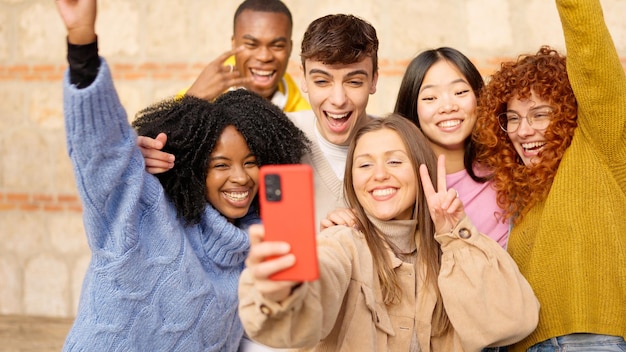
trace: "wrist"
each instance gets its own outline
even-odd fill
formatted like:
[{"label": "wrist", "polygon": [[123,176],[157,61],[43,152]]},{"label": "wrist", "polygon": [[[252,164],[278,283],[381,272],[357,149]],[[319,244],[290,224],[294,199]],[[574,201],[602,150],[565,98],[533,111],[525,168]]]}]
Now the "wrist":
[{"label": "wrist", "polygon": [[94,28],[85,28],[82,27],[69,30],[68,31],[67,39],[70,44],[77,45],[81,45],[90,44],[96,41],[97,37]]}]

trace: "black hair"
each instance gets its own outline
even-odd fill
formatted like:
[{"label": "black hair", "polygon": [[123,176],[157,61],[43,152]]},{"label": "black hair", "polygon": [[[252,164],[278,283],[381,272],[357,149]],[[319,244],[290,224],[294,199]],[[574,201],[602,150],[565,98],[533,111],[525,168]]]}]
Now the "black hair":
[{"label": "black hair", "polygon": [[309,143],[303,132],[296,127],[279,108],[255,93],[242,89],[224,93],[212,103],[194,97],[188,96],[161,101],[141,111],[133,124],[138,134],[155,138],[161,131],[167,134],[167,142],[162,151],[175,155],[175,164],[171,170],[156,175],[163,186],[166,194],[175,205],[178,215],[186,220],[187,224],[198,223],[207,204],[206,193],[206,181],[209,157],[224,129],[228,126],[234,126],[244,137],[251,151],[255,155],[260,166],[267,164],[288,164],[299,163],[303,155],[308,151]]},{"label": "black hair", "polygon": [[294,27],[293,26],[292,14],[286,5],[282,1],[278,0],[244,0],[238,7],[234,15],[233,22],[233,26],[235,26],[238,17],[243,11],[248,10],[258,12],[280,13],[285,14],[288,18],[289,23],[290,27]]},{"label": "black hair", "polygon": [[[462,53],[454,48],[446,47],[423,51],[412,60],[408,66],[402,80],[395,105],[394,112],[399,114],[409,119],[421,129],[417,111],[417,98],[425,76],[428,70],[436,63],[443,60],[451,63],[458,68],[470,85],[477,99],[484,85],[483,77],[473,63]],[[465,141],[464,167],[472,179],[477,182],[486,182],[490,177],[480,177],[475,174],[473,167],[476,158],[477,150],[470,134]]]}]

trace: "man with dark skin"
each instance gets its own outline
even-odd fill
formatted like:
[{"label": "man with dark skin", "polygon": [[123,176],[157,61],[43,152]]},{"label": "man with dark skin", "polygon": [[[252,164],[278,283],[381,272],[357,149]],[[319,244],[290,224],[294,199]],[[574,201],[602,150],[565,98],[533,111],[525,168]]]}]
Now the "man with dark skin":
[{"label": "man with dark skin", "polygon": [[[272,101],[286,112],[290,112],[311,109],[302,97],[292,79],[286,72],[292,49],[292,18],[291,13],[284,3],[279,0],[245,0],[240,4],[235,13],[233,23],[233,34],[231,38],[232,50],[225,53],[208,65],[189,89],[187,94],[211,100],[215,98],[225,90],[237,86],[242,86]],[[287,95],[282,100],[278,99],[277,95]]]},{"label": "man with dark skin", "polygon": [[[234,25],[234,33],[231,39],[233,49],[243,46],[244,50],[235,53],[235,67],[243,76],[252,79],[245,83],[246,88],[253,91],[270,100],[278,89],[280,82],[285,74],[292,49],[292,25],[291,16],[281,12],[267,12],[246,8],[235,14]],[[246,1],[242,5],[252,1]]]},{"label": "man with dark skin", "polygon": [[[231,38],[232,49],[223,53],[206,66],[189,89],[180,93],[212,101],[226,90],[236,87],[243,87],[260,95],[269,100],[287,113],[310,110],[310,105],[302,95],[296,83],[286,71],[292,49],[292,14],[281,0],[244,0],[235,11],[233,22],[233,34]],[[148,171],[154,173],[164,172],[173,166],[174,158],[160,151],[167,141],[166,134],[159,134],[156,139],[145,137],[138,137],[137,142],[146,160]]]}]

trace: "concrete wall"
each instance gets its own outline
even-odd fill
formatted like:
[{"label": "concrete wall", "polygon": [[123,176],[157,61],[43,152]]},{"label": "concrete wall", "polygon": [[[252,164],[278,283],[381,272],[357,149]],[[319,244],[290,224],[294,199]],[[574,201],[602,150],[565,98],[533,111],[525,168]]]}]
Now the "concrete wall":
[{"label": "concrete wall", "polygon": [[[0,0],[0,314],[39,315],[57,317],[71,317],[75,314],[83,276],[90,257],[81,220],[81,209],[69,160],[66,153],[63,123],[61,78],[66,66],[65,32],[52,0]],[[457,48],[470,56],[484,75],[491,74],[501,60],[537,50],[543,43],[564,50],[563,39],[554,3],[547,0],[395,0],[391,1],[361,0],[285,0],[294,15],[294,47],[289,72],[299,77],[299,50],[301,37],[306,27],[313,19],[329,13],[352,13],[370,21],[377,29],[380,41],[380,76],[377,93],[370,99],[369,113],[382,114],[392,110],[401,77],[408,61],[422,50],[445,45]],[[97,29],[101,54],[109,60],[122,101],[130,116],[149,103],[172,94],[189,85],[205,64],[230,47],[233,14],[239,0],[104,0],[100,3]],[[621,56],[626,65],[626,2],[622,0],[602,0],[607,21]]]}]

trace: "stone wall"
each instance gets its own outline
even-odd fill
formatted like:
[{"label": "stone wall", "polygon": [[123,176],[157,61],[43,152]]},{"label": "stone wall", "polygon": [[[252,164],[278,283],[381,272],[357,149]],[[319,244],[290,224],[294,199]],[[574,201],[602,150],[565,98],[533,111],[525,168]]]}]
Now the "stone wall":
[{"label": "stone wall", "polygon": [[[81,220],[81,207],[66,151],[63,125],[61,79],[66,66],[64,29],[52,0],[0,0],[0,315],[32,315],[56,317],[71,317],[75,314],[83,276],[90,257]],[[298,55],[301,37],[309,21],[329,13],[352,13],[370,21],[377,29],[380,41],[380,76],[377,93],[371,97],[368,112],[376,115],[391,111],[403,71],[410,59],[422,50],[442,46],[451,46],[467,53],[486,77],[496,68],[501,60],[514,57],[520,53],[535,52],[543,43],[564,50],[563,39],[554,3],[546,0],[396,0],[392,1],[368,0],[285,0],[294,15],[294,50],[288,72],[300,78]],[[100,3],[97,29],[101,54],[109,60],[122,101],[130,116],[149,103],[172,94],[189,85],[205,64],[229,48],[233,13],[239,2],[232,0],[104,0]],[[622,58],[626,58],[626,3],[622,0],[603,0],[607,21]]]}]

